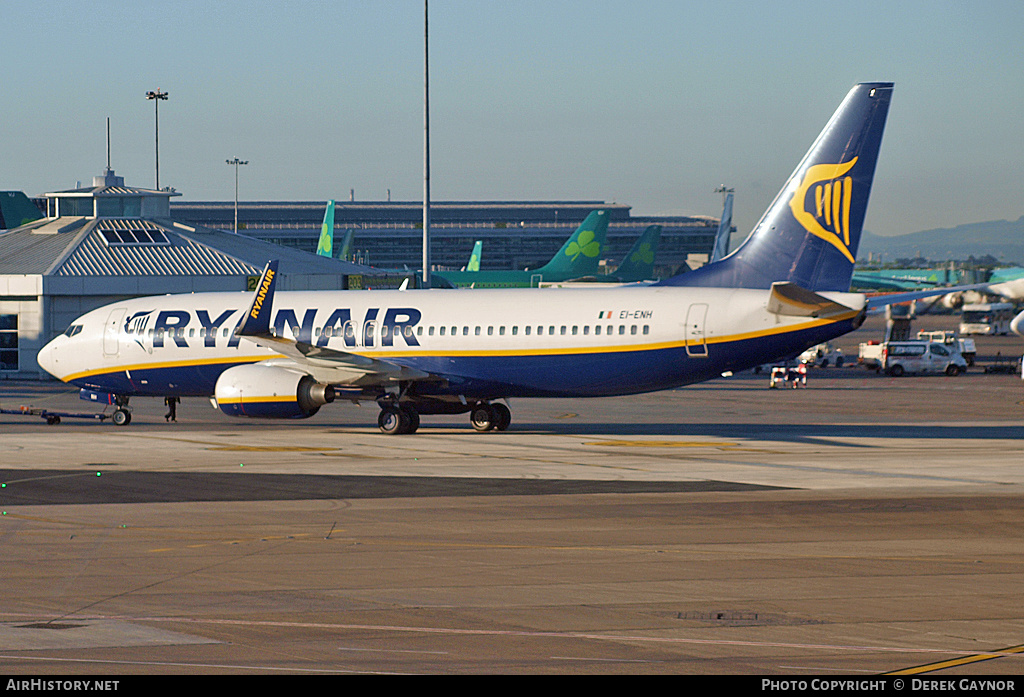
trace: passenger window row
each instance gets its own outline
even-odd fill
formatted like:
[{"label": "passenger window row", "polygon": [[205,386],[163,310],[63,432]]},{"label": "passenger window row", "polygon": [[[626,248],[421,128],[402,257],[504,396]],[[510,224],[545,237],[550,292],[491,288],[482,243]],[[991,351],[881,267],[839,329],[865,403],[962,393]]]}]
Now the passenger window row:
[{"label": "passenger window row", "polygon": [[[562,325],[558,326],[530,325],[522,327],[515,325],[510,327],[502,326],[437,326],[431,325],[424,330],[424,326],[417,326],[414,333],[412,326],[396,327],[393,332],[396,337],[402,334],[408,337],[419,336],[512,336],[563,336],[572,335],[593,336],[634,335],[649,335],[650,331],[649,325],[597,325]],[[314,336],[353,336],[350,324],[343,328],[338,326],[315,329]],[[389,328],[385,326],[380,329],[383,336],[388,336]]]},{"label": "passenger window row", "polygon": [[[563,325],[559,326],[529,325],[523,327],[521,332],[519,325],[507,326],[473,326],[437,326],[430,325],[424,333],[424,326],[416,326],[416,336],[489,336],[521,335],[528,336],[579,336],[602,336],[650,334],[650,325],[582,325]],[[172,327],[165,330],[160,330],[160,334],[169,338],[185,338],[187,332],[188,338],[206,337],[208,331],[205,327],[199,328]],[[343,327],[316,328],[314,336],[332,336],[353,338],[354,334],[350,324]],[[412,326],[394,328],[394,336],[404,335],[411,338],[414,334]],[[81,330],[81,325],[76,325],[68,329],[65,333],[70,336]],[[229,337],[231,328],[223,327],[220,331],[222,337]],[[385,326],[380,330],[383,336],[388,336],[389,328]],[[148,337],[153,337],[155,331],[151,328],[146,331]],[[216,330],[211,330],[210,335],[216,335]],[[132,334],[137,332],[130,330],[126,333]]]}]

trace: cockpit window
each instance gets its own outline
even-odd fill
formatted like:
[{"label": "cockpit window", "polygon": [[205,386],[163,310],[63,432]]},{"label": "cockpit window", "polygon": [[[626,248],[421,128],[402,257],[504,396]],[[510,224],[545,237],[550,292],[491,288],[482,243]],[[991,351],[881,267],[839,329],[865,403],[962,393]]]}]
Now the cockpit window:
[{"label": "cockpit window", "polygon": [[83,326],[79,324],[71,324],[64,333],[65,336],[72,337],[81,332]]}]

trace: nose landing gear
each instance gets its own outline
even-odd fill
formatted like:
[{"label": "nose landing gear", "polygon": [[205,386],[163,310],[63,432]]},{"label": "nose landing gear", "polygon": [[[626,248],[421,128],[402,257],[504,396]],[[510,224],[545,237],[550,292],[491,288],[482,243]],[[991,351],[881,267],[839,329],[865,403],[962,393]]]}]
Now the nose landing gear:
[{"label": "nose landing gear", "polygon": [[114,424],[118,426],[125,426],[130,424],[132,417],[131,410],[128,405],[129,401],[129,396],[114,395],[113,397],[116,408],[111,417]]}]

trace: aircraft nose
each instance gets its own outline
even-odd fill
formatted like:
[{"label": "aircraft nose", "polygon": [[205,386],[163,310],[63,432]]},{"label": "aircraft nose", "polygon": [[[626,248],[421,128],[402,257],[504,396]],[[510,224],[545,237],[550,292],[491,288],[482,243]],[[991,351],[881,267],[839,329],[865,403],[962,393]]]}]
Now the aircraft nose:
[{"label": "aircraft nose", "polygon": [[58,341],[63,337],[58,337],[45,345],[37,354],[37,362],[40,367],[55,377],[60,377],[59,370],[59,352]]}]

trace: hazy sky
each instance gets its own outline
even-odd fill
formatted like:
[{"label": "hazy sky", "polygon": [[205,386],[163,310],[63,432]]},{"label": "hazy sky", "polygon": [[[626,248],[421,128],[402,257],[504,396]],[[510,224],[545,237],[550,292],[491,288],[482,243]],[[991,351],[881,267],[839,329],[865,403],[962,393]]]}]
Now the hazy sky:
[{"label": "hazy sky", "polygon": [[[720,183],[736,188],[735,220],[741,234],[752,227],[853,83],[867,81],[897,82],[865,226],[875,234],[895,234],[1024,215],[1024,5],[1019,0],[810,2],[590,0],[431,0],[430,9],[432,200],[595,199],[631,204],[634,214],[721,214]],[[347,200],[351,188],[363,200],[421,200],[423,0],[365,0],[248,2],[172,0],[32,2],[0,0],[3,127],[0,189],[20,189],[32,196],[90,181],[106,165],[105,118],[112,121],[112,167],[132,185],[154,186],[154,107],[144,92],[161,88],[171,97],[160,105],[160,180],[191,200],[230,200],[234,194],[234,170],[224,160],[238,156],[251,162],[240,170],[242,200]]]}]

